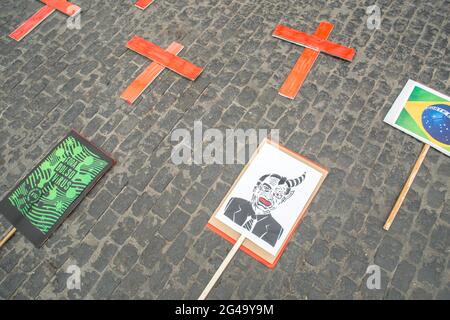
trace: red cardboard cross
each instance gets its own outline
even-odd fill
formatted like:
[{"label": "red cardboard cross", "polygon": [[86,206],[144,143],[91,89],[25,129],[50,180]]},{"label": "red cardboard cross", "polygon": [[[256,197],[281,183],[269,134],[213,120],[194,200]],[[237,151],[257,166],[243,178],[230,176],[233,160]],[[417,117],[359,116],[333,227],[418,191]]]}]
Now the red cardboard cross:
[{"label": "red cardboard cross", "polygon": [[154,0],[138,0],[135,4],[135,6],[143,10],[147,8],[153,1]]},{"label": "red cardboard cross", "polygon": [[299,45],[306,47],[280,89],[279,94],[293,100],[298,93],[307,75],[319,54],[321,52],[349,61],[353,60],[355,53],[355,49],[346,47],[327,40],[327,39],[333,28],[333,24],[326,21],[322,21],[313,36],[282,25],[277,25],[273,33],[274,37]]},{"label": "red cardboard cross", "polygon": [[14,31],[8,36],[15,40],[19,41],[22,39],[36,27],[46,18],[52,13],[57,10],[69,16],[73,16],[79,13],[81,9],[80,7],[65,0],[39,0],[45,4],[45,5],[32,16],[22,24]]},{"label": "red cardboard cross", "polygon": [[127,48],[128,48],[154,61],[153,63],[142,72],[130,85],[122,94],[121,97],[131,105],[139,96],[156,78],[165,68],[167,68],[191,80],[195,80],[201,73],[203,69],[177,56],[177,54],[184,48],[181,44],[174,42],[165,50],[157,45],[138,36],[134,36],[127,44]]}]

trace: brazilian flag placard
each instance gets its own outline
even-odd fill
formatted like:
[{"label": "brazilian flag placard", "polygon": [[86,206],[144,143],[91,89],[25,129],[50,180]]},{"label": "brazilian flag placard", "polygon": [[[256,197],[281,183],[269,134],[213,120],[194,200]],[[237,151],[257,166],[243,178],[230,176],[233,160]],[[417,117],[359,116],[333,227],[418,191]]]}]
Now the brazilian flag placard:
[{"label": "brazilian flag placard", "polygon": [[39,248],[81,201],[97,182],[114,164],[114,160],[73,130],[63,138],[26,177],[17,184],[14,188],[0,203],[0,212],[28,239]]},{"label": "brazilian flag placard", "polygon": [[384,121],[442,152],[450,157],[450,97],[444,95],[415,81],[409,80],[385,118]]}]

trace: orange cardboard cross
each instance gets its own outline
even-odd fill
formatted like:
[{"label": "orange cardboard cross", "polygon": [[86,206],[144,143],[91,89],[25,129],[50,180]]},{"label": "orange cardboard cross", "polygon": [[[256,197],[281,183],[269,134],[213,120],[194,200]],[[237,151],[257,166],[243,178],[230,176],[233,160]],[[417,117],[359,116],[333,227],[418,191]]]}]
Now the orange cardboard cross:
[{"label": "orange cardboard cross", "polygon": [[154,62],[142,72],[130,85],[122,94],[121,97],[131,105],[139,96],[157,77],[165,68],[167,68],[191,80],[195,80],[201,73],[204,69],[195,65],[190,62],[179,57],[176,55],[184,48],[181,44],[174,42],[165,50],[157,45],[138,36],[134,36],[127,44],[127,48],[131,49],[137,53],[143,55]]},{"label": "orange cardboard cross", "polygon": [[152,5],[153,0],[138,0],[135,4],[135,6],[143,10],[145,10],[151,3]]},{"label": "orange cardboard cross", "polygon": [[8,36],[17,41],[21,40],[44,20],[52,13],[57,10],[71,17],[79,13],[81,9],[80,7],[65,0],[39,0],[46,5],[40,9],[32,16],[22,24],[14,31]]},{"label": "orange cardboard cross", "polygon": [[304,81],[318,56],[321,52],[349,61],[353,60],[356,50],[327,40],[334,26],[330,22],[322,21],[313,36],[282,25],[277,25],[272,35],[277,38],[305,47],[303,52],[280,89],[279,94],[288,98],[294,99],[298,93]]}]

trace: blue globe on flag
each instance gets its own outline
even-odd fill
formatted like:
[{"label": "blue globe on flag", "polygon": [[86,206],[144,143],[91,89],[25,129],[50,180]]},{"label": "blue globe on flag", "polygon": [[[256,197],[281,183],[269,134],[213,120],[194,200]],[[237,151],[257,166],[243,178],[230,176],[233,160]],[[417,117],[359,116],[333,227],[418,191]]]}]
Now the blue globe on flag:
[{"label": "blue globe on flag", "polygon": [[429,106],[423,111],[422,116],[422,124],[425,129],[431,137],[440,142],[447,145],[450,145],[450,106],[445,104],[436,104]]}]

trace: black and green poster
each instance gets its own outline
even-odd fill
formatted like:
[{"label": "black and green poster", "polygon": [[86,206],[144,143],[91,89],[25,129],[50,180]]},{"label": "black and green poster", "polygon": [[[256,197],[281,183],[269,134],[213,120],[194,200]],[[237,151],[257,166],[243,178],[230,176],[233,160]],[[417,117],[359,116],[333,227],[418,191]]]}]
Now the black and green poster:
[{"label": "black and green poster", "polygon": [[80,202],[101,177],[113,166],[114,160],[77,133],[72,131],[50,151],[50,152],[0,203],[0,212],[27,238],[36,246],[40,247]]}]

